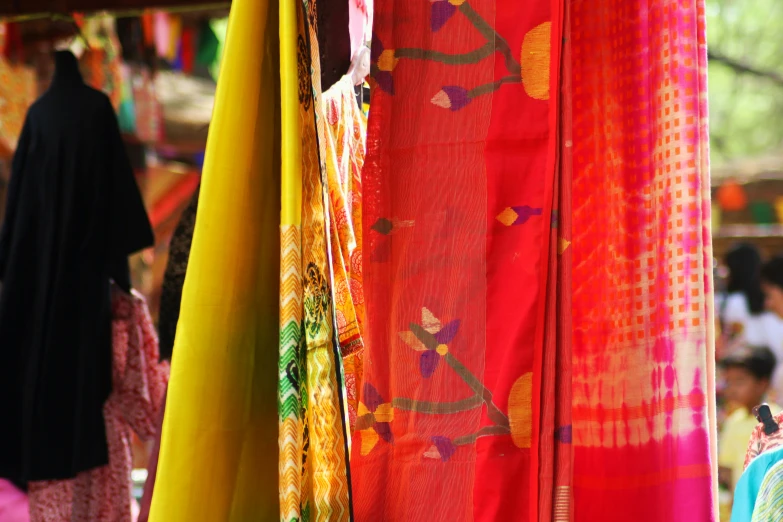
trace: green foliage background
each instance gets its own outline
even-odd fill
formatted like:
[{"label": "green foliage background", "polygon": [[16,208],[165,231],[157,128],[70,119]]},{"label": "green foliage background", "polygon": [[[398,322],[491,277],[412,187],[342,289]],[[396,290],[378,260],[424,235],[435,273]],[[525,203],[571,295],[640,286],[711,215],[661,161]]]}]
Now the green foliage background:
[{"label": "green foliage background", "polygon": [[[711,56],[709,63],[709,88],[711,155],[713,165],[719,165],[730,160],[762,154],[783,146],[783,0],[707,0],[708,45]],[[745,67],[755,72],[742,71]]]}]

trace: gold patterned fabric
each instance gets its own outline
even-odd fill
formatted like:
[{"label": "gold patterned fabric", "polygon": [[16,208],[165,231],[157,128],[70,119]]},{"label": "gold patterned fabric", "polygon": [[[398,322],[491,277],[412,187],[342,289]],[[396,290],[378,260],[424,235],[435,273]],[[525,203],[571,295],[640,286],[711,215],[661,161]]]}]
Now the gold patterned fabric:
[{"label": "gold patterned fabric", "polygon": [[332,263],[334,277],[337,325],[341,350],[344,356],[355,352],[363,346],[361,334],[364,317],[364,299],[362,281],[362,226],[361,171],[364,163],[366,126],[366,119],[356,101],[351,76],[345,76],[323,94],[326,124],[326,169],[330,208]]},{"label": "gold patterned fabric", "polygon": [[356,101],[353,82],[351,76],[345,76],[323,94],[326,126],[326,169],[329,198],[329,209],[332,254],[332,272],[334,280],[335,313],[341,353],[344,359],[347,406],[351,426],[355,425],[358,405],[358,388],[361,382],[361,360],[364,346],[362,335],[364,316],[364,299],[362,269],[362,196],[361,171],[364,163],[366,132],[366,117]]},{"label": "gold patterned fabric", "polygon": [[[334,325],[335,310],[332,295],[332,277],[334,252],[330,252],[330,204],[326,182],[328,149],[325,141],[324,108],[321,92],[314,4],[285,1],[281,4],[280,27],[281,48],[282,186],[279,401],[280,405],[280,481],[281,521],[350,521],[347,429],[344,408],[342,366]],[[292,95],[298,93],[297,108]]]}]

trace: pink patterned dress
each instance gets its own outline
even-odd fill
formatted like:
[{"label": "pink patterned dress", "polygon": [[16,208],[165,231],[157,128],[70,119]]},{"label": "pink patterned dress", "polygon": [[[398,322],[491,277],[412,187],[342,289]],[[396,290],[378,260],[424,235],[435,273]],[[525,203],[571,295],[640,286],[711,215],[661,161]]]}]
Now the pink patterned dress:
[{"label": "pink patterned dress", "polygon": [[759,423],[752,433],[746,454],[745,461],[745,469],[760,454],[783,445],[783,411],[773,416],[775,422],[782,428],[770,435],[766,435],[764,431],[764,425]]},{"label": "pink patterned dress", "polygon": [[133,521],[131,485],[131,431],[143,439],[152,439],[156,434],[158,414],[162,406],[167,382],[167,364],[158,362],[158,339],[145,301],[136,291],[131,296],[113,287],[112,293],[113,329],[113,390],[104,407],[104,413],[110,458],[109,465],[82,473],[70,480],[33,482],[29,485],[30,522],[68,522],[73,521],[110,522],[129,522]]}]

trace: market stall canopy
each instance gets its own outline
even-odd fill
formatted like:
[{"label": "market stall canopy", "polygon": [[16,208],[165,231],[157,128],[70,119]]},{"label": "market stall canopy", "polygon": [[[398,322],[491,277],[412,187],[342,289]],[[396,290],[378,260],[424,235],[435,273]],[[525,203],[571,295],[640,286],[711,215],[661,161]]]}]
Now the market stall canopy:
[{"label": "market stall canopy", "polygon": [[56,13],[63,14],[73,12],[86,12],[108,10],[114,11],[135,9],[211,5],[218,7],[229,5],[228,1],[212,0],[0,0],[0,16],[7,16],[24,15],[40,13]]}]

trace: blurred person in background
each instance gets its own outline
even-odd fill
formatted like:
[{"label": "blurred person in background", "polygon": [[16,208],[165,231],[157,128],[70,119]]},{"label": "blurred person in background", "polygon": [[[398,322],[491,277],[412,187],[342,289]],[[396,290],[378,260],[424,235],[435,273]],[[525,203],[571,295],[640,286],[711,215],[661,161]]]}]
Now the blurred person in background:
[{"label": "blurred person in background", "polygon": [[775,314],[783,320],[783,256],[777,256],[769,261],[762,267],[761,276],[762,289],[765,296],[765,305],[768,310]]},{"label": "blurred person in background", "polygon": [[[768,347],[742,347],[721,361],[720,365],[724,373],[726,398],[739,406],[726,419],[720,432],[718,441],[719,455],[719,477],[721,486],[733,492],[737,481],[744,471],[745,458],[751,434],[758,423],[753,413],[754,408],[766,401],[771,387],[771,379],[777,363],[775,356]],[[780,409],[776,404],[769,404],[773,414],[779,413]]]},{"label": "blurred person in background", "polygon": [[[783,317],[765,309],[765,295],[762,289],[762,260],[757,248],[749,244],[739,244],[730,250],[725,258],[725,264],[728,270],[728,275],[725,292],[718,296],[716,308],[722,334],[721,357],[731,354],[736,347],[747,346],[765,346],[770,348],[778,360],[783,360]],[[779,391],[777,375],[773,379],[774,388]]]},{"label": "blurred person in background", "polygon": [[[783,324],[783,257],[777,256],[763,265],[760,274],[762,289],[765,299],[765,308],[774,318],[773,326],[768,329],[772,332],[768,345],[776,356],[778,361],[783,361],[783,327],[777,326]],[[772,383],[774,399],[780,402],[783,397],[783,365],[778,365],[772,379]]]}]

